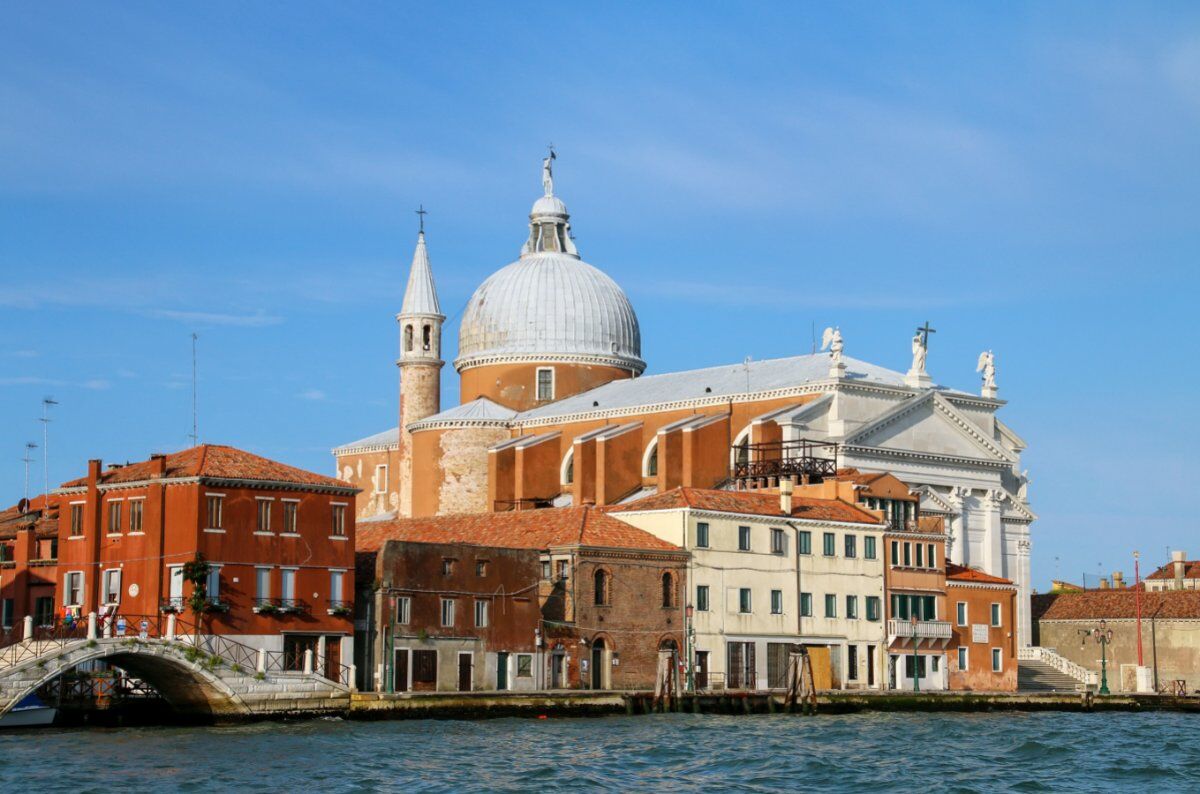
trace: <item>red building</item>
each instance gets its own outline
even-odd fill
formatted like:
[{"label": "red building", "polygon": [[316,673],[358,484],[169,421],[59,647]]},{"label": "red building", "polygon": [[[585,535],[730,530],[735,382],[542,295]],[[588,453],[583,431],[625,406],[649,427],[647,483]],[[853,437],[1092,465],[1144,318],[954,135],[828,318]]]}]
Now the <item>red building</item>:
[{"label": "red building", "polygon": [[299,665],[306,648],[331,668],[351,662],[355,527],[352,503],[356,490],[340,481],[282,464],[228,446],[202,445],[169,455],[154,455],[147,461],[103,468],[99,460],[89,461],[88,474],[56,490],[58,535],[57,602],[60,612],[118,614],[137,621],[176,612],[183,633],[196,619],[199,606],[204,633],[226,635],[257,648],[284,652]]},{"label": "red building", "polygon": [[950,687],[957,690],[1016,691],[1018,675],[1017,642],[1017,589],[1013,581],[947,562],[946,569],[946,597],[952,611],[953,637],[951,644]]},{"label": "red building", "polygon": [[55,584],[57,580],[58,528],[57,504],[51,501],[48,508],[44,497],[39,497],[28,503],[23,502],[0,513],[0,629],[20,628],[24,616],[33,614],[36,625],[47,625],[53,622],[55,615]]}]

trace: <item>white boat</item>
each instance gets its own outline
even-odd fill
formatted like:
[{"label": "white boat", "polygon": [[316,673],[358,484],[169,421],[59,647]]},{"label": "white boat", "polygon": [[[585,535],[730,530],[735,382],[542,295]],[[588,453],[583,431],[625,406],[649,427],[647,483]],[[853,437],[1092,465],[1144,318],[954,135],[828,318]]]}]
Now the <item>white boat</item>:
[{"label": "white boat", "polygon": [[53,723],[57,714],[57,709],[47,705],[35,694],[31,694],[22,700],[7,713],[0,717],[0,729],[47,726]]}]

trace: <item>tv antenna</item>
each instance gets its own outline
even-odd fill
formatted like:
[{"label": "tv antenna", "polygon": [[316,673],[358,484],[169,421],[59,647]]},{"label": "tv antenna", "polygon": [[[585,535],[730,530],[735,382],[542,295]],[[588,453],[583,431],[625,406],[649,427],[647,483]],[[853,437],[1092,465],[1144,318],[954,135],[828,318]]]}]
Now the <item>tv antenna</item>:
[{"label": "tv antenna", "polygon": [[31,456],[33,450],[37,449],[37,445],[33,442],[26,442],[25,447],[25,453],[22,459],[24,463],[25,471],[24,500],[28,505],[29,497],[29,468],[34,459]]},{"label": "tv antenna", "polygon": [[49,493],[48,480],[48,430],[51,420],[49,417],[49,407],[60,404],[53,397],[49,396],[42,399],[43,414],[40,420],[43,424],[43,494],[47,497]]},{"label": "tv antenna", "polygon": [[198,336],[195,332],[191,332],[192,352],[192,431],[190,436],[193,447],[198,445],[197,397],[197,344]]}]

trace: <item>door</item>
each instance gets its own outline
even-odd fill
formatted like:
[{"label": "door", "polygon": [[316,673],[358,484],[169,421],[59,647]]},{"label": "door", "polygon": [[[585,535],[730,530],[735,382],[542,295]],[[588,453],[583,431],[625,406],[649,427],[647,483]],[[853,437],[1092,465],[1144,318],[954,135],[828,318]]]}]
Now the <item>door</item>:
[{"label": "door", "polygon": [[458,657],[458,691],[472,691],[473,655],[470,653],[460,653]]},{"label": "door", "polygon": [[564,684],[563,665],[565,655],[562,650],[556,650],[552,653],[551,660],[551,689],[562,689]]},{"label": "door", "polygon": [[867,665],[867,681],[868,687],[875,688],[875,645],[867,645],[867,655],[866,659]]},{"label": "door", "polygon": [[508,672],[509,654],[504,652],[497,652],[497,690],[503,691],[508,689]]},{"label": "door", "polygon": [[697,689],[707,689],[709,685],[708,673],[709,673],[709,651],[697,651],[695,655],[696,656],[695,685]]},{"label": "door", "polygon": [[605,647],[603,639],[597,639],[593,644],[591,656],[592,678],[591,685],[592,689],[600,690],[605,688],[604,683],[604,665]]},{"label": "door", "polygon": [[342,675],[341,666],[341,636],[327,636],[325,639],[325,645],[324,674],[326,678],[335,682],[342,683],[350,683],[341,680]]},{"label": "door", "polygon": [[393,691],[398,692],[403,692],[408,691],[409,673],[409,649],[397,649],[394,653],[393,678]]},{"label": "door", "polygon": [[[317,636],[299,635],[284,635],[284,655],[285,669],[291,671],[304,671],[305,652],[311,650],[315,656],[317,649],[318,640]],[[314,659],[314,668],[316,661]]]},{"label": "door", "polygon": [[169,604],[176,609],[182,609],[183,605],[183,593],[184,577],[183,566],[172,566],[169,570]]}]

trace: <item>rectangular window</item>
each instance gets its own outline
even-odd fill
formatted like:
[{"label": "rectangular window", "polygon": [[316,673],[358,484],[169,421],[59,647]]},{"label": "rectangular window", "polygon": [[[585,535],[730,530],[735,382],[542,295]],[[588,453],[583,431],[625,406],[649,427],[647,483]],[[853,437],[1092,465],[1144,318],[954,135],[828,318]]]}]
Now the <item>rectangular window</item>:
[{"label": "rectangular window", "polygon": [[488,561],[484,560],[477,560],[476,563],[476,571],[475,571],[477,578],[486,578],[488,569]]},{"label": "rectangular window", "polygon": [[484,600],[475,600],[474,607],[475,627],[482,628],[489,626],[489,602]]},{"label": "rectangular window", "polygon": [[969,649],[964,646],[958,648],[958,669],[961,671],[968,671],[969,655]]},{"label": "rectangular window", "polygon": [[443,599],[441,601],[441,625],[444,627],[453,627],[455,623],[455,601],[452,599]]},{"label": "rectangular window", "polygon": [[256,593],[256,600],[261,603],[269,601],[271,597],[271,568],[267,567],[260,567],[255,569]]},{"label": "rectangular window", "polygon": [[35,604],[34,617],[35,625],[40,626],[46,626],[53,625],[55,617],[54,612],[54,601],[53,597],[47,596],[41,596],[36,599]]},{"label": "rectangular window", "polygon": [[83,519],[83,505],[79,504],[74,504],[70,506],[70,536],[80,536],[84,534]]},{"label": "rectangular window", "polygon": [[107,605],[115,605],[119,603],[121,590],[121,572],[118,568],[104,571],[103,586],[103,603]]},{"label": "rectangular window", "polygon": [[296,569],[281,569],[281,597],[284,601],[286,605],[292,605],[296,598]]},{"label": "rectangular window", "polygon": [[549,560],[542,560],[541,563],[541,578],[545,580],[549,580],[551,576],[551,565]]},{"label": "rectangular window", "polygon": [[856,536],[852,534],[848,534],[844,536],[844,556],[847,558],[855,558],[857,555],[857,551]]},{"label": "rectangular window", "polygon": [[899,548],[899,542],[893,540],[891,543],[891,557],[890,564],[897,567],[900,563]]},{"label": "rectangular window", "polygon": [[777,528],[771,528],[771,554],[784,554],[785,548],[784,533],[783,529]]},{"label": "rectangular window", "polygon": [[709,548],[709,524],[704,522],[698,522],[696,526],[696,548]]},{"label": "rectangular window", "polygon": [[847,679],[853,681],[858,680],[858,646],[853,644],[847,645]]},{"label": "rectangular window", "polygon": [[533,656],[530,654],[518,654],[516,664],[516,676],[519,678],[532,678],[532,670]]},{"label": "rectangular window", "polygon": [[738,531],[738,549],[741,551],[749,551],[751,547],[751,528],[748,526],[739,526]]},{"label": "rectangular window", "polygon": [[1003,668],[1002,659],[1002,652],[1000,648],[991,648],[992,670],[994,672],[1002,672]]},{"label": "rectangular window", "polygon": [[374,476],[372,478],[373,494],[386,494],[388,486],[388,464],[377,464],[375,468]]},{"label": "rectangular window", "polygon": [[207,597],[210,602],[219,602],[220,598],[220,573],[221,567],[215,565],[210,567],[207,582]]},{"label": "rectangular window", "polygon": [[222,517],[222,506],[223,500],[221,496],[217,495],[207,495],[207,528],[212,529],[219,529],[223,528]]},{"label": "rectangular window", "polygon": [[65,575],[64,583],[64,606],[73,607],[77,607],[82,606],[82,598],[83,576],[82,572],[70,572]]},{"label": "rectangular window", "polygon": [[903,565],[906,567],[911,567],[912,563],[911,544],[907,542],[903,544]]},{"label": "rectangular window", "polygon": [[408,596],[398,596],[395,600],[395,621],[397,625],[408,625],[411,618],[411,598]]},{"label": "rectangular window", "polygon": [[332,505],[331,520],[331,534],[338,537],[345,536],[345,505],[337,504]]},{"label": "rectangular window", "polygon": [[709,593],[709,585],[698,585],[696,593],[696,609],[699,611],[708,611],[710,608]]},{"label": "rectangular window", "polygon": [[283,501],[283,532],[293,534],[298,532],[298,523],[297,519],[298,507],[298,503],[294,501]]},{"label": "rectangular window", "polygon": [[130,500],[129,529],[130,532],[143,532],[144,499]]},{"label": "rectangular window", "polygon": [[938,564],[936,559],[935,548],[935,544],[927,544],[926,560],[929,568],[937,568]]},{"label": "rectangular window", "polygon": [[916,567],[920,568],[924,566],[924,562],[923,545],[918,542],[915,546]]},{"label": "rectangular window", "polygon": [[858,619],[858,599],[856,595],[846,595],[846,617],[849,619]]},{"label": "rectangular window", "polygon": [[568,579],[568,560],[556,560],[556,578],[560,580],[564,580]]},{"label": "rectangular window", "polygon": [[1001,627],[1001,605],[998,603],[992,603],[990,612],[991,620],[991,626],[996,627]]},{"label": "rectangular window", "polygon": [[343,592],[344,572],[339,570],[330,571],[330,593],[329,598],[330,602],[341,605],[343,602]]},{"label": "rectangular window", "polygon": [[811,555],[811,531],[800,531],[798,534],[798,553],[804,555]]},{"label": "rectangular window", "polygon": [[748,588],[741,588],[739,591],[739,612],[744,613],[751,613],[752,609],[751,590]]},{"label": "rectangular window", "polygon": [[536,375],[537,381],[537,401],[549,401],[554,399],[554,372],[553,368],[542,367],[537,369]]},{"label": "rectangular window", "polygon": [[811,617],[813,613],[812,600],[812,594],[807,592],[800,592],[800,611],[802,617]]},{"label": "rectangular window", "polygon": [[877,558],[877,551],[876,547],[877,543],[877,539],[873,536],[864,536],[864,551],[863,555],[865,559],[874,560]]},{"label": "rectangular window", "polygon": [[824,533],[823,540],[823,552],[824,556],[831,557],[835,556],[835,533]]},{"label": "rectangular window", "polygon": [[876,622],[880,620],[880,610],[881,604],[879,596],[866,596],[866,616],[867,620]]},{"label": "rectangular window", "polygon": [[442,576],[449,576],[453,574],[454,566],[454,560],[450,558],[443,558],[442,563]]},{"label": "rectangular window", "polygon": [[14,599],[7,598],[2,600],[2,606],[0,606],[0,626],[7,628],[11,628],[13,624],[15,605]]},{"label": "rectangular window", "polygon": [[836,595],[828,594],[825,597],[825,611],[824,616],[827,618],[837,618],[836,599]]},{"label": "rectangular window", "polygon": [[778,615],[783,613],[783,592],[780,590],[771,590],[771,613]]},{"label": "rectangular window", "polygon": [[262,532],[269,532],[271,529],[271,511],[272,501],[267,499],[257,499],[257,519],[256,530]]},{"label": "rectangular window", "polygon": [[122,528],[121,524],[122,514],[122,502],[118,501],[109,502],[109,513],[108,532],[113,534],[120,533]]},{"label": "rectangular window", "polygon": [[968,606],[966,602],[957,602],[956,607],[956,622],[958,626],[966,626],[968,623]]}]

